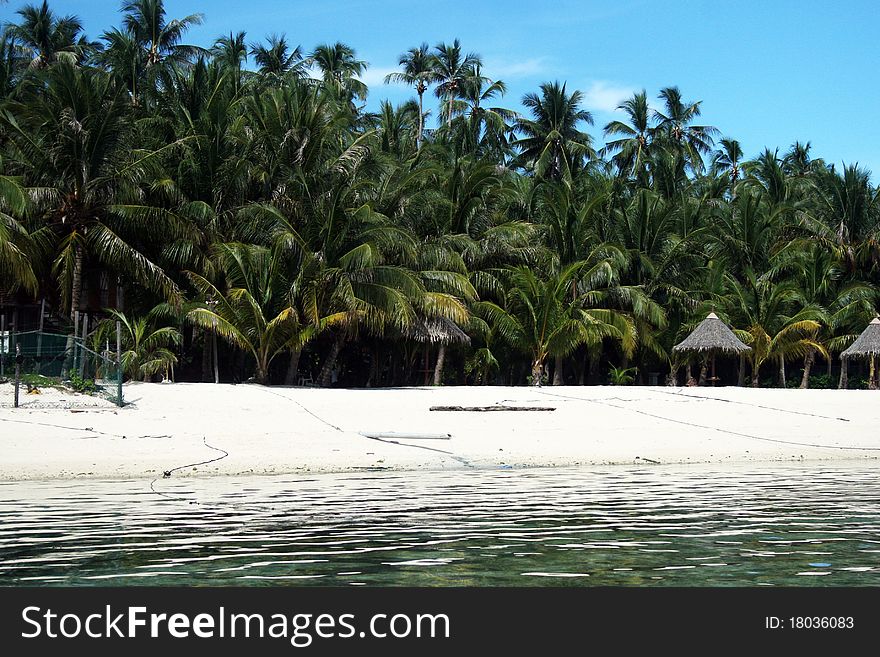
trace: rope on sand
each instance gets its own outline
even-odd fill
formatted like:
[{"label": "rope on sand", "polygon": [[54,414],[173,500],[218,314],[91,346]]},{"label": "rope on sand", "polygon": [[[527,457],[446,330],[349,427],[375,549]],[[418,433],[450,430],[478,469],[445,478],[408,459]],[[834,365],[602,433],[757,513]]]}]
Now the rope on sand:
[{"label": "rope on sand", "polygon": [[880,451],[880,447],[861,447],[826,445],[768,438],[701,424],[686,421],[659,415],[632,407],[609,403],[593,399],[550,393],[542,390],[536,393],[558,398],[587,402],[628,411],[661,420],[687,426],[725,433],[729,435],[761,441],[794,446],[831,449],[851,451]]}]

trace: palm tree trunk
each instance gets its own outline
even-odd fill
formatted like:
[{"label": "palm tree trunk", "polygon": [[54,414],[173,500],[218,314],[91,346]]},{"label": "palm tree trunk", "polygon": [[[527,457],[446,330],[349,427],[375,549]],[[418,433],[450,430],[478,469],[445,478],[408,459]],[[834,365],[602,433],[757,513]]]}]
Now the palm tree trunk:
[{"label": "palm tree trunk", "polygon": [[329,353],[325,361],[319,376],[318,385],[322,387],[326,387],[330,385],[332,372],[335,367],[337,358],[343,345],[344,337],[342,333],[338,333],[333,342]]},{"label": "palm tree trunk", "polygon": [[848,359],[841,359],[841,369],[839,382],[838,387],[840,389],[846,389],[848,386]]},{"label": "palm tree trunk", "polygon": [[441,385],[443,369],[445,361],[446,349],[446,345],[441,343],[439,347],[437,358],[434,370],[433,383],[434,386],[439,386]]},{"label": "palm tree trunk", "polygon": [[554,375],[552,385],[556,386],[560,386],[564,385],[563,366],[564,368],[563,360],[562,356],[556,356],[554,366]]},{"label": "palm tree trunk", "polygon": [[869,377],[868,390],[877,390],[877,385],[875,376],[876,372],[876,367],[875,358],[872,354],[869,359]]},{"label": "palm tree trunk", "polygon": [[213,360],[213,368],[214,384],[219,384],[219,365],[218,350],[217,337],[216,333],[212,332],[211,335]]},{"label": "palm tree trunk", "polygon": [[696,386],[697,382],[693,375],[692,368],[692,363],[688,362],[686,370],[686,386],[691,387]]},{"label": "palm tree trunk", "polygon": [[809,381],[811,369],[815,359],[815,349],[810,347],[804,359],[804,368],[802,380],[800,386],[801,389],[807,389],[809,386]]},{"label": "palm tree trunk", "polygon": [[702,387],[706,384],[708,370],[708,366],[707,359],[704,358],[701,364],[700,369],[699,376],[698,385]]},{"label": "palm tree trunk", "polygon": [[666,385],[669,387],[676,387],[678,384],[678,374],[680,367],[679,365],[675,365],[670,367],[670,371],[666,378]]},{"label": "palm tree trunk", "polygon": [[81,246],[75,244],[74,249],[74,268],[72,278],[71,295],[70,318],[74,320],[74,315],[79,309],[81,299],[82,287],[83,253]]},{"label": "palm tree trunk", "polygon": [[424,125],[424,121],[423,98],[424,92],[419,90],[418,94],[419,100],[419,117],[417,139],[417,150],[420,150],[423,138]]},{"label": "palm tree trunk", "polygon": [[208,332],[203,330],[202,359],[202,371],[201,378],[202,382],[211,382],[211,344]]},{"label": "palm tree trunk", "polygon": [[760,383],[759,374],[760,369],[760,365],[758,365],[756,361],[753,361],[752,366],[752,376],[751,387],[758,388]]},{"label": "palm tree trunk", "polygon": [[291,350],[290,359],[285,378],[285,385],[290,386],[294,385],[296,383],[301,352],[301,348],[298,347]]},{"label": "palm tree trunk", "polygon": [[737,385],[740,387],[744,387],[745,385],[746,363],[746,359],[745,355],[741,355],[739,360],[738,375]]},{"label": "palm tree trunk", "polygon": [[785,361],[784,357],[780,356],[779,373],[779,383],[782,388],[786,388],[786,380]]},{"label": "palm tree trunk", "polygon": [[541,386],[541,381],[543,373],[543,366],[544,364],[542,360],[537,359],[532,363],[531,378],[531,386]]}]

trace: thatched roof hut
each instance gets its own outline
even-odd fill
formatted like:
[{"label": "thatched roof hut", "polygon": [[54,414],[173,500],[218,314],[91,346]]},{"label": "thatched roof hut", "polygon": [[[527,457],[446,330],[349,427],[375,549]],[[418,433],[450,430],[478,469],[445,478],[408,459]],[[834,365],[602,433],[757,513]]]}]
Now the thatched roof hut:
[{"label": "thatched roof hut", "polygon": [[421,318],[403,330],[404,336],[417,342],[443,345],[456,344],[470,344],[470,338],[462,329],[451,320],[444,318]]},{"label": "thatched roof hut", "polygon": [[880,355],[880,318],[875,317],[868,325],[851,346],[842,352],[840,356],[841,360],[846,360],[850,358],[867,357],[874,357]]},{"label": "thatched roof hut", "polygon": [[672,348],[673,353],[694,353],[715,354],[720,353],[741,354],[751,351],[751,348],[738,339],[731,329],[720,320],[714,312],[708,315],[683,341]]}]

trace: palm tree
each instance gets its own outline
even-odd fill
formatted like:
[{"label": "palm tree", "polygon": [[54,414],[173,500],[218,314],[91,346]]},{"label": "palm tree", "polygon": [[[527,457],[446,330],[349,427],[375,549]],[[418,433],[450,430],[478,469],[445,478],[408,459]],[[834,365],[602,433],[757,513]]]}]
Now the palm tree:
[{"label": "palm tree", "polygon": [[145,243],[179,234],[180,227],[174,216],[144,202],[139,186],[163,153],[177,147],[173,143],[157,151],[142,151],[133,144],[133,125],[127,118],[128,105],[123,98],[124,90],[103,72],[77,68],[60,61],[48,71],[45,93],[14,104],[2,116],[10,141],[10,166],[20,172],[32,198],[39,218],[35,235],[53,261],[53,272],[60,285],[63,305],[72,314],[79,309],[84,263],[87,257],[94,258],[114,272],[130,276],[140,284],[173,296],[178,289],[162,270],[140,250]]},{"label": "palm tree", "polygon": [[637,175],[642,171],[650,151],[651,135],[650,112],[646,91],[636,93],[616,108],[622,111],[627,115],[629,123],[617,120],[610,121],[604,128],[605,137],[618,137],[607,142],[603,150],[603,154],[612,155],[619,171],[633,175]]},{"label": "palm tree", "polygon": [[681,150],[685,160],[697,175],[704,170],[702,155],[709,152],[713,143],[713,136],[719,132],[712,126],[693,125],[693,121],[701,115],[701,102],[684,101],[677,86],[663,88],[658,96],[663,102],[663,110],[654,110],[654,117],[657,123],[654,133],[662,138],[669,144]]},{"label": "palm tree", "polygon": [[219,268],[226,277],[226,287],[220,288],[198,274],[188,271],[188,277],[201,298],[186,314],[188,320],[203,329],[217,334],[234,346],[252,355],[256,365],[256,381],[262,385],[268,382],[270,364],[279,354],[294,349],[298,350],[324,328],[342,320],[344,315],[324,317],[312,322],[301,314],[290,301],[290,279],[277,252],[260,246],[232,243],[216,245]]},{"label": "palm tree", "polygon": [[40,5],[27,5],[17,12],[21,17],[21,23],[9,25],[8,33],[32,53],[31,67],[44,68],[58,61],[64,61],[70,63],[78,63],[81,57],[88,51],[90,44],[82,35],[82,25],[80,19],[73,15],[58,17],[51,11],[46,0]]},{"label": "palm tree", "polygon": [[222,69],[232,74],[234,91],[237,93],[240,87],[242,72],[242,66],[247,62],[248,50],[245,40],[246,36],[244,30],[237,33],[231,33],[218,38],[211,49],[211,53]]},{"label": "palm tree", "polygon": [[156,318],[151,313],[142,317],[130,317],[117,310],[109,309],[110,317],[99,323],[93,339],[97,351],[102,349],[105,342],[115,335],[117,321],[122,328],[121,339],[122,349],[121,360],[124,373],[132,379],[147,381],[153,376],[161,373],[168,379],[169,373],[178,362],[177,356],[172,349],[182,343],[182,336],[178,330],[172,327],[160,327],[156,325]]},{"label": "palm tree", "polygon": [[530,92],[523,97],[523,105],[532,112],[533,119],[521,118],[515,122],[516,130],[525,136],[513,143],[521,151],[515,162],[520,165],[531,164],[537,176],[571,184],[573,170],[583,166],[585,159],[594,156],[590,136],[578,128],[580,123],[593,124],[591,113],[580,108],[582,94],[577,90],[568,95],[565,84],[554,83],[542,83],[540,95]]},{"label": "palm tree", "polygon": [[29,203],[25,192],[16,179],[0,175],[0,290],[16,291],[20,288],[32,293],[37,293],[38,285],[32,259],[36,254],[34,245],[30,235],[21,220],[25,216]]},{"label": "palm tree", "polygon": [[713,171],[716,175],[723,174],[727,175],[729,182],[729,190],[732,196],[741,174],[742,170],[741,168],[743,153],[740,143],[736,139],[724,138],[719,141],[720,147],[713,157]]},{"label": "palm tree", "polygon": [[419,114],[417,138],[417,149],[421,148],[424,132],[424,115],[423,97],[430,84],[434,81],[437,64],[435,56],[430,52],[430,48],[426,42],[420,46],[412,48],[400,56],[398,63],[403,67],[402,71],[390,73],[385,78],[385,84],[394,82],[412,85],[418,96],[418,110]]},{"label": "palm tree", "polygon": [[531,362],[531,385],[541,386],[546,360],[551,357],[562,358],[571,354],[581,345],[596,348],[607,337],[628,341],[633,331],[631,325],[623,315],[607,310],[586,307],[580,295],[571,296],[572,285],[576,286],[579,280],[590,280],[592,273],[586,263],[581,260],[542,278],[530,267],[517,267],[507,271],[508,285],[500,305],[490,301],[482,301],[474,304],[474,311],[486,320],[514,349],[529,355]]},{"label": "palm tree", "polygon": [[769,360],[777,362],[780,385],[786,386],[785,361],[794,358],[804,358],[812,351],[828,358],[827,350],[817,339],[824,317],[822,311],[805,303],[801,290],[791,281],[776,282],[770,274],[759,276],[747,270],[743,284],[728,276],[728,280],[731,290],[730,302],[731,314],[737,326],[744,327],[746,343],[753,348],[750,355],[752,363],[752,387],[758,387],[760,383],[759,375],[762,364]]},{"label": "palm tree", "polygon": [[494,81],[483,75],[481,63],[477,63],[469,71],[460,91],[459,99],[452,104],[452,111],[455,116],[460,116],[464,121],[461,127],[465,143],[462,150],[495,161],[503,161],[510,152],[509,138],[513,132],[512,123],[517,117],[516,112],[505,108],[487,106],[488,102],[505,94],[508,86],[502,81]]},{"label": "palm tree", "polygon": [[324,44],[317,46],[309,56],[308,61],[319,68],[326,88],[334,90],[338,97],[346,102],[350,102],[355,98],[362,101],[367,98],[367,86],[357,78],[366,70],[368,65],[365,61],[357,59],[354,49],[343,43],[337,42],[333,44]]},{"label": "palm tree", "polygon": [[258,44],[252,45],[250,52],[258,66],[259,73],[279,81],[288,74],[293,74],[297,79],[305,76],[304,58],[300,46],[290,49],[285,35],[273,35],[268,36],[266,45]]},{"label": "palm tree", "polygon": [[181,43],[186,32],[192,25],[200,25],[203,21],[202,14],[192,14],[180,19],[167,19],[163,0],[125,0],[122,5],[124,27],[144,50],[147,67],[156,66],[168,58],[178,62],[185,61],[194,56],[205,53],[203,49]]},{"label": "palm tree", "polygon": [[460,94],[471,69],[480,62],[479,56],[474,53],[464,54],[459,40],[455,39],[451,45],[441,42],[435,47],[436,53],[433,59],[434,70],[432,81],[437,84],[435,91],[436,96],[445,101],[445,108],[442,113],[446,116],[447,127],[451,127],[453,115],[453,102]]}]

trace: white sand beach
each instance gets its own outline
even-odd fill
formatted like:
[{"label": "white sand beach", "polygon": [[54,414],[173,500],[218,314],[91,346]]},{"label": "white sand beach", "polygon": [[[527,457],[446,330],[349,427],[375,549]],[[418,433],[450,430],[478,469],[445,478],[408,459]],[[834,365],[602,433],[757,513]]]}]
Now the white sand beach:
[{"label": "white sand beach", "polygon": [[[638,387],[464,387],[348,390],[175,383],[159,384],[130,383],[125,386],[126,408],[54,391],[22,396],[22,408],[11,409],[12,385],[0,385],[1,480],[92,478],[155,478],[177,467],[172,476],[337,472],[365,470],[419,470],[625,464],[733,463],[870,459],[880,458],[880,392],[867,391]],[[551,406],[553,411],[533,412],[430,411],[430,406]],[[436,439],[437,434],[450,434],[449,439]],[[188,465],[217,458],[213,463]]]}]

